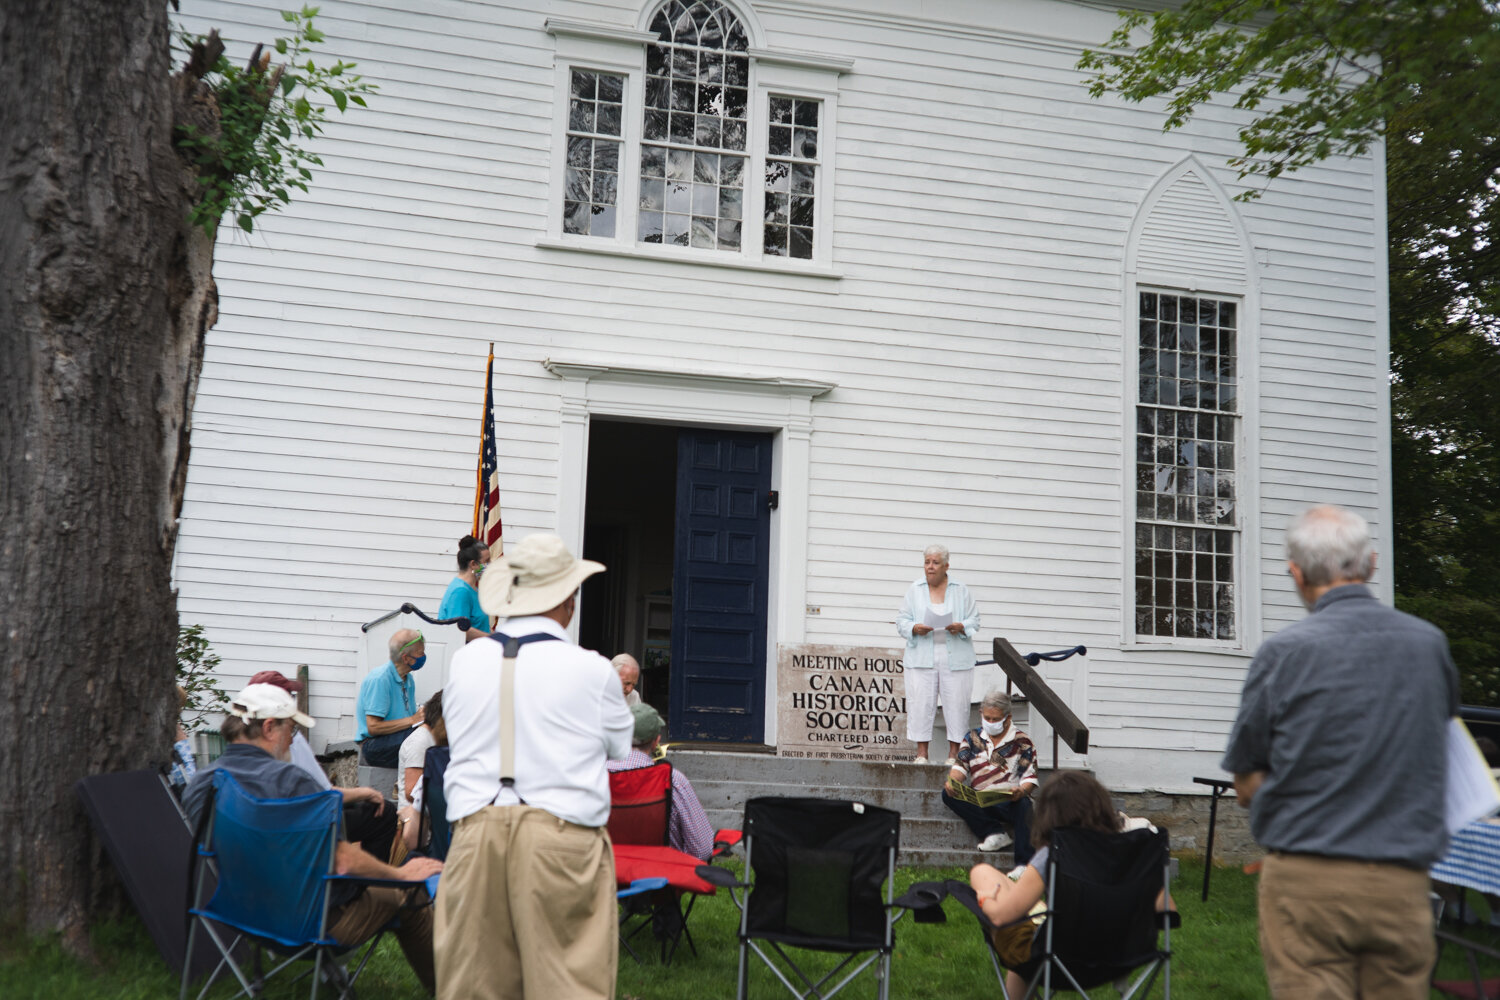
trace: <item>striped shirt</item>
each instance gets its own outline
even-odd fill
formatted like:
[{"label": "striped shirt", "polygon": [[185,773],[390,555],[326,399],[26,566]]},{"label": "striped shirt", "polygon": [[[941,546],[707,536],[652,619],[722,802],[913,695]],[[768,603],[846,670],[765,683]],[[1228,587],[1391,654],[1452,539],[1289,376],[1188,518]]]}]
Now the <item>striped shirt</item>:
[{"label": "striped shirt", "polygon": [[1036,753],[1033,742],[1028,736],[1008,723],[1006,729],[997,737],[986,736],[981,729],[969,730],[959,748],[953,772],[962,772],[962,783],[979,791],[1038,783],[1036,772]]}]

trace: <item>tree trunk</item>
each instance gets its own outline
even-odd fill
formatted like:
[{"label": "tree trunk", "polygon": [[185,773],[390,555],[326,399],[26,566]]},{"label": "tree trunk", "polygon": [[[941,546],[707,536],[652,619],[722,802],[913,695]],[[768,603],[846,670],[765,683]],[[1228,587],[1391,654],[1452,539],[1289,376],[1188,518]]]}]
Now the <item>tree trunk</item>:
[{"label": "tree trunk", "polygon": [[167,0],[12,0],[0,6],[0,368],[0,599],[0,664],[0,878],[6,886],[0,917],[31,932],[59,932],[74,950],[87,950],[87,917],[118,898],[117,884],[88,826],[73,787],[85,775],[141,768],[167,760],[176,716],[174,685],[177,617],[169,570],[187,463],[187,438],[205,331],[216,318],[211,239],[185,221],[194,191],[192,176],[172,146],[174,119],[212,105],[198,80],[171,76]]}]

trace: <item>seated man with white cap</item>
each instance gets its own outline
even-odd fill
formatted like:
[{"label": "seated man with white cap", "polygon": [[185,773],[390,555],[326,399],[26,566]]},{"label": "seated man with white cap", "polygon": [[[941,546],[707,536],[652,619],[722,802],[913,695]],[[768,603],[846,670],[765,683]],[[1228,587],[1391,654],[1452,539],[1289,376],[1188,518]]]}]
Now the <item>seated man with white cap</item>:
[{"label": "seated man with white cap", "polygon": [[[397,805],[372,787],[338,787],[344,802],[345,836],[381,861],[389,858],[397,826]],[[288,760],[309,775],[325,791],[334,788],[304,735],[299,731],[294,735]],[[294,696],[303,690],[302,682],[293,680],[274,670],[262,670],[250,678],[250,685],[270,684],[281,688]]]},{"label": "seated man with white cap", "polygon": [[[182,805],[196,827],[210,794],[213,771],[221,768],[231,773],[247,794],[261,799],[292,798],[324,791],[316,781],[288,760],[297,724],[311,729],[315,720],[298,711],[294,697],[280,686],[265,683],[249,685],[231,699],[221,730],[226,745],[223,754],[207,768],[198,771],[185,791]],[[430,994],[434,989],[432,946],[432,915],[421,882],[443,869],[442,862],[418,858],[397,869],[380,861],[342,838],[334,856],[338,874],[416,882],[412,889],[339,885],[330,890],[328,920],[329,934],[342,944],[355,945],[369,939],[400,911],[400,927],[395,932],[407,961]]]}]

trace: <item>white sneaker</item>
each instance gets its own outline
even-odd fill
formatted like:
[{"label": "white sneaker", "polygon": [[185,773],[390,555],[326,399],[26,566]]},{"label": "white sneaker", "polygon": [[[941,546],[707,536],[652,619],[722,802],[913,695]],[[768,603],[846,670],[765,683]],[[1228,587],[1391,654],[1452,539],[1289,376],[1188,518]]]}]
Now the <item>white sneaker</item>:
[{"label": "white sneaker", "polygon": [[1004,833],[996,833],[988,836],[978,844],[978,850],[985,852],[996,852],[1008,846],[1012,843],[1012,838],[1008,835]]},{"label": "white sneaker", "polygon": [[926,755],[915,756],[913,763],[915,764],[924,765],[929,763],[929,759]]},{"label": "white sneaker", "polygon": [[945,759],[944,764],[950,766],[956,765],[957,761],[955,757],[950,756]]}]

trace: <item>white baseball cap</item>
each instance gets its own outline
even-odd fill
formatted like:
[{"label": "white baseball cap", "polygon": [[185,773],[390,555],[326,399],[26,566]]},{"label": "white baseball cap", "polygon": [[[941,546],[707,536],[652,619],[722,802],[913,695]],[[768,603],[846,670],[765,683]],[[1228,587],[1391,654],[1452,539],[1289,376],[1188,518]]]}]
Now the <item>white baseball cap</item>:
[{"label": "white baseball cap", "polygon": [[292,719],[306,728],[312,728],[315,723],[314,719],[298,710],[295,698],[287,691],[276,685],[268,683],[257,683],[249,685],[232,698],[227,714],[237,717],[246,722],[269,719]]}]

